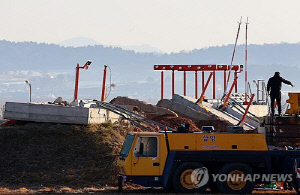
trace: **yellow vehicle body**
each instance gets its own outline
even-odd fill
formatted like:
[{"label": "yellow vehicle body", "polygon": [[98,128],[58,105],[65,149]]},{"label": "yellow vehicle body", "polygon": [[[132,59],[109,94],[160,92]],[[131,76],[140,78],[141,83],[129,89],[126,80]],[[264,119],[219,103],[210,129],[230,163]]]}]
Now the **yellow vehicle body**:
[{"label": "yellow vehicle body", "polygon": [[240,134],[218,133],[172,133],[168,135],[170,147],[170,150],[179,151],[185,151],[189,150],[193,151],[216,150],[238,150],[261,151],[266,151],[268,150],[265,139],[263,134]]},{"label": "yellow vehicle body", "polygon": [[[165,133],[146,132],[136,132],[129,134],[134,137],[127,156],[119,156],[117,163],[119,170],[119,174],[129,176],[159,176],[163,175],[166,163],[168,152],[173,151],[189,152],[194,151],[269,151],[263,134],[246,134],[218,133],[167,133],[167,140]],[[149,137],[157,140],[157,150],[154,156],[148,157],[141,157],[134,154],[138,149],[137,145],[139,141],[137,140],[149,139]],[[167,150],[169,145],[169,151]]]}]

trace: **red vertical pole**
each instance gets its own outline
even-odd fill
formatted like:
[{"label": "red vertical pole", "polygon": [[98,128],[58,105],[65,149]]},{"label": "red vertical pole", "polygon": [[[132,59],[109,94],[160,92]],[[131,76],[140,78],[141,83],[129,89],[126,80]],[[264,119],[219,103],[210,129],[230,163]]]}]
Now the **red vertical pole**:
[{"label": "red vertical pole", "polygon": [[213,99],[216,99],[216,73],[217,72],[213,71]]},{"label": "red vertical pole", "polygon": [[161,73],[161,99],[163,99],[163,97],[164,93],[163,95],[164,89],[164,74],[162,70]]},{"label": "red vertical pole", "polygon": [[246,105],[248,101],[248,97],[247,93],[248,91],[248,87],[247,83],[248,81],[247,74],[247,38],[248,24],[249,24],[248,22],[248,18],[247,16],[246,29],[246,33],[245,37],[246,35],[245,40],[246,40],[245,43],[245,101]]},{"label": "red vertical pole", "polygon": [[235,54],[237,43],[239,35],[240,30],[240,26],[242,22],[241,23],[242,18],[242,16],[239,23],[239,24],[237,33],[235,42],[234,49],[232,57],[230,66],[229,67],[229,72],[227,80],[227,85],[229,82],[230,76],[232,68],[232,66]]},{"label": "red vertical pole", "polygon": [[107,67],[108,66],[104,65],[104,72],[103,77],[102,92],[101,101],[104,101],[105,99],[105,87],[106,79]]},{"label": "red vertical pole", "polygon": [[248,86],[247,85],[247,69],[245,72],[245,101],[246,105],[248,102],[248,98],[247,95],[248,97],[247,90]]},{"label": "red vertical pole", "polygon": [[[235,93],[237,93],[238,85],[237,87],[238,82],[236,81],[235,89]],[[234,72],[234,77],[237,78],[237,71]]]},{"label": "red vertical pole", "polygon": [[78,84],[79,80],[79,65],[78,63],[76,68],[75,83],[75,87],[74,96],[74,100],[77,100],[78,98],[78,88],[79,82]]},{"label": "red vertical pole", "polygon": [[184,96],[186,96],[186,71],[184,71]]},{"label": "red vertical pole", "polygon": [[224,70],[224,94],[226,91],[226,70]]},{"label": "red vertical pole", "polygon": [[172,98],[175,93],[175,74],[173,69],[172,72]]},{"label": "red vertical pole", "polygon": [[205,76],[204,71],[202,71],[202,92],[204,90]]},{"label": "red vertical pole", "polygon": [[195,72],[195,99],[199,98],[198,97],[198,75],[196,70]]}]

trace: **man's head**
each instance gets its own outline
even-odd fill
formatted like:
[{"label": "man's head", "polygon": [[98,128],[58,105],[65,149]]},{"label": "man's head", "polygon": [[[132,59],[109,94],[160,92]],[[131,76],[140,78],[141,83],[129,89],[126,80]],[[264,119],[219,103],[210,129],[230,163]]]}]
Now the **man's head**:
[{"label": "man's head", "polygon": [[274,76],[280,76],[280,72],[275,72]]}]

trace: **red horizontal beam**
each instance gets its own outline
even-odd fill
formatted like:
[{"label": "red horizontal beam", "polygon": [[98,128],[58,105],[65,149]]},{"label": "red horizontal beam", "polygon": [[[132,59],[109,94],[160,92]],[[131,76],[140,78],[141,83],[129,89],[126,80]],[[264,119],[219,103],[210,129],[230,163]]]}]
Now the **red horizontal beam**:
[{"label": "red horizontal beam", "polygon": [[[230,70],[230,66],[231,65],[219,65],[213,64],[215,65],[154,65],[154,70],[169,70],[186,71],[219,71]],[[242,65],[232,65],[231,68],[231,70],[236,71],[238,71],[240,68],[241,67],[242,69]]]}]

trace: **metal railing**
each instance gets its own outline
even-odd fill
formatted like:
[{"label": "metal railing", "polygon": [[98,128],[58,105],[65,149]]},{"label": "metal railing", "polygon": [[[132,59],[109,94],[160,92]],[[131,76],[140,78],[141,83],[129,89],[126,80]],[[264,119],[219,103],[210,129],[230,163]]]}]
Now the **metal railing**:
[{"label": "metal railing", "polygon": [[176,131],[176,130],[172,128],[152,120],[148,119],[143,116],[136,113],[128,110],[119,106],[109,103],[105,102],[97,101],[97,105],[101,108],[103,108],[109,110],[114,113],[119,115],[123,118],[121,119],[127,120],[133,124],[134,125],[144,130],[149,132],[156,131]]}]

